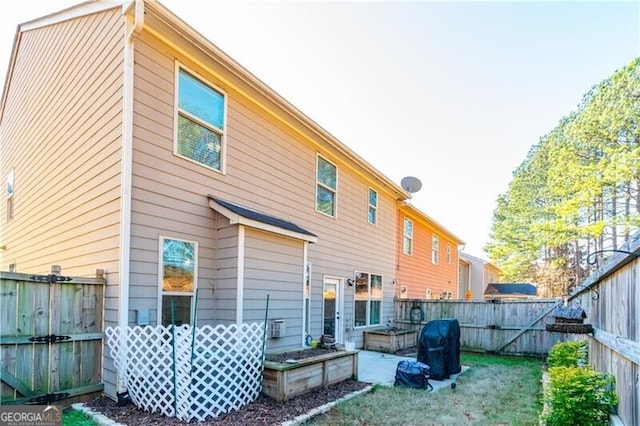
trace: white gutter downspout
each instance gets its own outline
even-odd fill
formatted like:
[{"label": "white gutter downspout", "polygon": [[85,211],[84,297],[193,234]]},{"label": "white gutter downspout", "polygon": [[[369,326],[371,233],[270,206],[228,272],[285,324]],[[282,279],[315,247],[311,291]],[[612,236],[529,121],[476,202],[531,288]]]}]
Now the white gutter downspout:
[{"label": "white gutter downspout", "polygon": [[[122,331],[125,341],[129,318],[129,284],[130,262],[131,224],[132,168],[133,134],[133,108],[134,86],[134,38],[141,33],[144,23],[144,0],[134,0],[127,5],[123,5],[122,13],[127,22],[124,52],[123,89],[123,107],[122,130],[121,159],[121,181],[120,232],[119,269],[120,275],[119,292],[118,325]],[[120,377],[118,381],[118,393],[126,389],[123,382],[124,377]],[[133,24],[126,15],[133,5],[134,9]],[[122,348],[126,354],[126,343]],[[124,355],[125,363],[128,355]]]}]

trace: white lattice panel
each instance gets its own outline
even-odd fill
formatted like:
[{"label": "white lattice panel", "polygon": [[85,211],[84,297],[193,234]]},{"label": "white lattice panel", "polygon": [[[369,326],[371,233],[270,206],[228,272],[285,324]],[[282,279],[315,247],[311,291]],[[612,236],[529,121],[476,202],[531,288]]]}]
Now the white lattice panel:
[{"label": "white lattice panel", "polygon": [[123,328],[110,326],[106,330],[107,342],[119,375],[123,378],[133,403],[141,409],[189,421],[194,419],[200,421],[215,417],[248,404],[258,398],[262,381],[264,323],[226,326],[206,326],[193,328],[187,325],[173,327],[158,327],[140,326]]}]

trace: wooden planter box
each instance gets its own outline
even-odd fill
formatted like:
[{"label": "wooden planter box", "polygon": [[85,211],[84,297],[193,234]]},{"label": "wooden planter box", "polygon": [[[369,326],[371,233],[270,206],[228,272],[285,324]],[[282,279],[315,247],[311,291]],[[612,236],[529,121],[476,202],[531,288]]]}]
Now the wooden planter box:
[{"label": "wooden planter box", "polygon": [[364,349],[368,350],[391,353],[404,349],[416,346],[417,344],[417,331],[413,330],[371,330],[364,332]]},{"label": "wooden planter box", "polygon": [[358,351],[339,351],[299,360],[295,363],[285,363],[269,361],[264,362],[262,393],[277,401],[282,402],[294,397],[307,393],[315,389],[328,386],[352,378],[357,380],[358,362]]}]

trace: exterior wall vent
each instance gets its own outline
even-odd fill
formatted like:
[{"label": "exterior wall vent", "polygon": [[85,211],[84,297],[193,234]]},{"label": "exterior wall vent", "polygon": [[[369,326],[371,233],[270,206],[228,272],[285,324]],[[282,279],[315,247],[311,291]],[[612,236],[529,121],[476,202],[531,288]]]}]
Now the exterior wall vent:
[{"label": "exterior wall vent", "polygon": [[286,324],[284,319],[277,319],[272,321],[269,325],[269,338],[277,338],[284,337],[286,333]]}]

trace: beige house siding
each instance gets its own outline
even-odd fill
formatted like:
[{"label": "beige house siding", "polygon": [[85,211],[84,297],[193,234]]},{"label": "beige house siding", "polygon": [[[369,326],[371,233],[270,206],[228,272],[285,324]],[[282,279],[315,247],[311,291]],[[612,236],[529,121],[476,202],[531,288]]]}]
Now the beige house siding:
[{"label": "beige house siding", "polygon": [[239,230],[238,226],[229,226],[229,220],[221,215],[214,212],[214,225],[217,235],[217,250],[215,256],[215,278],[212,282],[214,297],[213,311],[212,315],[215,319],[217,323],[228,325],[236,322],[237,314],[237,294],[239,238]]},{"label": "beige house siding", "polygon": [[458,279],[458,298],[466,298],[466,294],[467,290],[472,291],[472,299],[474,294],[470,286],[470,270],[471,266],[469,262],[459,259],[458,268],[459,272]]},{"label": "beige house siding", "polygon": [[496,266],[487,261],[465,253],[460,253],[461,260],[468,263],[469,287],[472,293],[472,300],[483,300],[485,290],[488,284],[499,282],[499,277],[500,269]]},{"label": "beige house siding", "polygon": [[[158,323],[160,237],[196,241],[198,248],[197,292],[198,302],[198,324],[230,324],[238,319],[237,283],[244,279],[242,317],[244,321],[263,320],[265,292],[273,294],[274,303],[268,318],[284,318],[287,322],[286,337],[268,342],[272,349],[301,347],[303,337],[303,280],[305,261],[311,262],[311,334],[317,338],[322,331],[323,279],[329,276],[344,280],[342,320],[353,317],[354,289],[345,283],[357,271],[383,276],[382,325],[393,316],[393,283],[395,270],[396,201],[408,195],[347,148],[240,67],[172,19],[159,20],[155,14],[159,4],[148,1],[141,36],[134,36],[133,117],[133,128],[131,176],[122,176],[122,145],[128,130],[123,121],[125,69],[125,21],[119,8],[21,32],[5,94],[1,125],[0,177],[4,179],[12,169],[15,173],[14,218],[6,223],[6,203],[0,203],[2,225],[0,270],[16,263],[18,272],[48,273],[52,264],[62,264],[63,274],[93,276],[98,267],[107,272],[105,326],[118,324],[120,304],[128,305],[129,324],[136,324],[136,311],[149,311],[152,324]],[[227,94],[225,166],[222,174],[173,154],[176,65],[181,64]],[[234,224],[209,206],[209,194],[290,221],[318,236],[314,243]],[[337,217],[329,217],[316,211],[316,162],[319,154],[338,168]],[[105,351],[103,379],[106,393],[115,397],[116,377],[112,361]],[[368,188],[378,191],[378,224],[367,223]],[[129,213],[123,205],[121,182],[131,178],[131,223],[120,223]],[[120,271],[128,271],[129,301],[121,300]],[[120,247],[121,234],[130,225],[130,247]],[[354,333],[356,345],[362,346],[362,328]],[[130,252],[130,263],[122,266],[120,256]]]},{"label": "beige house siding", "polygon": [[[122,127],[123,43],[124,23],[117,9],[66,21],[57,25],[31,29],[18,35],[11,73],[5,89],[5,105],[0,126],[2,134],[0,168],[2,179],[13,169],[15,174],[14,218],[7,222],[6,202],[0,205],[2,226],[1,243],[7,250],[0,250],[0,269],[8,270],[10,264],[15,264],[19,272],[48,274],[52,264],[61,264],[63,275],[94,276],[96,269],[101,268],[107,273],[108,285],[106,289],[105,322],[113,325],[117,320],[120,214],[120,171]],[[114,383],[114,374],[107,360],[104,381]]]},{"label": "beige house siding", "polygon": [[279,236],[255,229],[246,228],[245,237],[245,249],[243,301],[243,321],[248,322],[259,322],[264,321],[266,310],[266,300],[269,295],[269,305],[268,316],[269,322],[274,319],[281,319],[285,320],[286,336],[278,338],[268,338],[267,343],[267,350],[276,350],[280,348],[297,347],[302,346],[303,266],[304,242],[295,239]]},{"label": "beige house siding", "polygon": [[[375,188],[379,191],[378,225],[367,224],[367,190],[372,185],[355,172],[352,164],[322,146],[324,142],[297,134],[258,106],[241,91],[216,77],[221,65],[211,60],[201,65],[189,59],[200,55],[192,50],[188,57],[144,33],[136,43],[136,83],[134,145],[133,237],[141,233],[154,240],[159,232],[182,231],[187,239],[199,241],[199,247],[214,247],[214,215],[205,198],[209,194],[287,219],[318,235],[318,243],[309,245],[309,261],[313,263],[312,313],[317,316],[321,311],[322,275],[352,277],[356,270],[383,275],[385,297],[392,298],[395,249],[394,241],[395,199],[382,188]],[[176,60],[209,83],[227,92],[226,159],[226,174],[220,173],[173,155],[173,103]],[[315,211],[315,186],[316,160],[318,152],[338,166],[338,198],[336,219]],[[217,277],[200,275],[200,282],[210,280],[215,283],[216,319],[234,320],[235,303],[226,303],[236,285],[231,276]],[[233,271],[233,253],[229,259],[224,253],[213,254],[219,264],[224,257],[227,273]],[[353,310],[352,289],[345,289],[345,314]],[[392,302],[383,303],[384,319],[392,317]],[[155,288],[146,297],[150,299],[157,297]],[[207,262],[201,250],[200,266]],[[226,246],[219,237],[218,243],[231,249],[235,243]],[[132,271],[137,260],[132,254]],[[149,221],[158,223],[150,230]],[[132,300],[131,309],[135,309],[136,300]],[[300,263],[299,274],[304,269]]]}]

